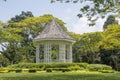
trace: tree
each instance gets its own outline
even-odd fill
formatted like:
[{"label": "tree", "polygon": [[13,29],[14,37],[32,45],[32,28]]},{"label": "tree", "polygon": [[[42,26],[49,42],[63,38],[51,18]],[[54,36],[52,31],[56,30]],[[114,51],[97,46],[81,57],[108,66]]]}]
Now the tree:
[{"label": "tree", "polygon": [[26,12],[22,11],[21,14],[14,16],[16,17],[11,18],[10,22],[11,21],[16,22],[19,22],[29,17],[33,17],[33,16],[32,12],[28,11]]},{"label": "tree", "polygon": [[6,24],[1,21],[0,22],[0,27],[5,25]]},{"label": "tree", "polygon": [[120,1],[118,0],[51,0],[51,3],[53,3],[57,1],[60,1],[62,3],[63,2],[67,3],[71,2],[76,3],[80,2],[80,3],[85,5],[80,9],[80,14],[79,12],[77,16],[79,17],[86,16],[87,16],[88,20],[92,23],[88,24],[91,26],[95,24],[95,22],[99,17],[104,18],[106,14],[108,14],[112,12],[112,13],[116,13],[117,16],[120,17],[119,13],[120,15]]},{"label": "tree", "polygon": [[107,19],[104,23],[103,27],[104,31],[106,29],[108,25],[117,24],[118,24],[118,22],[113,15],[109,15]]},{"label": "tree", "polygon": [[7,66],[10,64],[9,60],[6,58],[1,54],[0,55],[0,67]]},{"label": "tree", "polygon": [[22,28],[17,27],[13,25],[10,25],[15,22],[19,22],[29,17],[33,17],[32,13],[29,11],[26,12],[22,11],[20,15],[16,15],[15,17],[11,18],[11,20],[7,22],[9,23],[7,25],[3,25],[2,29],[1,30],[1,39],[2,51],[1,52],[5,58],[6,58],[10,61],[10,65],[11,64],[17,63],[22,60],[22,56],[21,55],[23,54],[20,53],[19,55],[19,51],[21,48],[20,49],[20,44],[24,39],[25,38],[21,35],[19,35],[23,32]]},{"label": "tree", "polygon": [[[13,64],[17,62],[15,61],[20,61],[16,58],[17,54],[18,46],[20,41],[23,39],[22,36],[18,35],[18,32],[19,34],[22,30],[21,29],[13,28],[4,28],[6,29],[2,28],[1,37],[1,42],[0,42],[2,49],[2,51],[0,51],[3,56],[9,60],[10,64]],[[20,57],[21,56],[17,57],[20,58]]]},{"label": "tree", "polygon": [[104,32],[104,38],[101,42],[100,46],[100,50],[101,62],[104,64],[111,65],[114,69],[118,70],[119,67],[117,66],[120,65],[120,58],[119,60],[120,56],[120,25],[116,25],[118,24],[114,25],[109,25],[108,27]]},{"label": "tree", "polygon": [[95,63],[99,63],[100,62],[99,51],[99,42],[100,42],[102,38],[102,34],[98,32],[94,32],[96,33],[87,33],[80,36],[79,40],[75,43],[73,47],[73,51],[74,55],[73,56],[76,62],[82,62]]}]

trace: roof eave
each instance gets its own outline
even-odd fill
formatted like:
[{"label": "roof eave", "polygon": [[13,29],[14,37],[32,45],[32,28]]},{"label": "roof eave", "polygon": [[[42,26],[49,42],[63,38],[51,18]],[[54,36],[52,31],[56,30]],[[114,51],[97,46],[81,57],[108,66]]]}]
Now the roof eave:
[{"label": "roof eave", "polygon": [[71,39],[60,39],[56,38],[58,39],[54,39],[50,38],[52,39],[42,38],[44,39],[34,39],[33,42],[37,42],[46,41],[52,40],[51,41],[57,40],[58,41],[67,41],[72,43],[77,42],[75,40]]}]

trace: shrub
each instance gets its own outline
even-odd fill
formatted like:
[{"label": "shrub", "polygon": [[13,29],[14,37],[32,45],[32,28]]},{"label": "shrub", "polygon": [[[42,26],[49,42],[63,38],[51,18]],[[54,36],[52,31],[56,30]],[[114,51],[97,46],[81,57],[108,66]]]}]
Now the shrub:
[{"label": "shrub", "polygon": [[90,71],[94,71],[107,70],[112,70],[112,67],[110,66],[105,65],[101,64],[91,64],[88,66],[88,70]]},{"label": "shrub", "polygon": [[47,67],[46,72],[52,72],[52,68],[48,68]]},{"label": "shrub", "polygon": [[8,68],[9,72],[12,72],[16,70],[15,68]]},{"label": "shrub", "polygon": [[102,64],[103,70],[112,70],[112,67],[111,66],[103,65]]},{"label": "shrub", "polygon": [[72,71],[68,68],[52,68],[52,71],[61,71],[63,72]]},{"label": "shrub", "polygon": [[30,70],[27,68],[23,68],[22,71],[27,72]]},{"label": "shrub", "polygon": [[81,67],[85,66],[84,67],[86,66],[86,63],[36,63],[38,64],[34,63],[18,63],[20,64],[17,64],[13,65],[7,67],[9,68],[39,68],[43,70],[46,70],[48,68],[67,68],[71,66],[76,66],[77,65]]},{"label": "shrub", "polygon": [[19,68],[14,70],[16,71],[14,72],[18,73],[22,72],[22,69]]},{"label": "shrub", "polygon": [[67,72],[71,70],[68,68],[61,68],[62,73],[63,72]]},{"label": "shrub", "polygon": [[67,67],[71,70],[76,70],[74,71],[79,70],[81,69],[80,66],[76,65],[77,66],[73,66]]},{"label": "shrub", "polygon": [[98,72],[107,73],[114,73],[114,71],[112,70],[101,70]]},{"label": "shrub", "polygon": [[54,68],[51,70],[56,71],[61,71],[61,68]]},{"label": "shrub", "polygon": [[87,68],[89,64],[87,63],[74,63],[76,64],[82,68],[87,69]]},{"label": "shrub", "polygon": [[37,72],[37,70],[33,68],[31,69],[29,69],[28,72],[33,73]]},{"label": "shrub", "polygon": [[9,72],[8,68],[0,68],[0,73],[4,73]]},{"label": "shrub", "polygon": [[56,71],[62,71],[59,69],[65,68],[69,68],[71,70],[80,70],[89,69],[87,70],[92,71],[107,70],[112,70],[112,67],[110,66],[99,64],[95,64],[81,63],[61,63],[57,62],[59,63],[23,63],[17,64],[10,66],[7,67],[10,68],[14,68],[27,69],[31,69],[36,68],[37,70],[35,71],[46,70],[47,72],[47,69],[49,73],[49,68],[51,68],[55,70]]}]

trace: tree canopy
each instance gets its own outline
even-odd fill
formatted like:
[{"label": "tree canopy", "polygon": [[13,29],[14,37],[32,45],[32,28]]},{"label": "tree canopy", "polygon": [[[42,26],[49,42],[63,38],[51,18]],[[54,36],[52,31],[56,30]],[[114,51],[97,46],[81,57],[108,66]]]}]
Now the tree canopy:
[{"label": "tree canopy", "polygon": [[115,24],[118,24],[118,20],[115,19],[115,16],[111,15],[109,15],[107,19],[104,23],[103,27],[104,31],[109,25]]},{"label": "tree canopy", "polygon": [[113,13],[118,17],[120,17],[119,13],[120,15],[120,1],[118,0],[51,0],[51,3],[58,2],[58,1],[62,3],[64,2],[65,3],[71,3],[69,2],[84,4],[84,5],[80,10],[80,11],[77,16],[81,18],[82,16],[86,16],[91,23],[89,25],[91,26],[95,24],[95,22],[99,17],[103,18],[107,15],[105,14],[112,14],[110,13],[114,14]]}]

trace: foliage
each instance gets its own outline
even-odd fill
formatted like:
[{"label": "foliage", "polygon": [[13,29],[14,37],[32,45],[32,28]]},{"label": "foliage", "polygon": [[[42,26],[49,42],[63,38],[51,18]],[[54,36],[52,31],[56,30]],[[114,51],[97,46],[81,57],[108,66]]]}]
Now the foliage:
[{"label": "foliage", "polygon": [[47,67],[46,72],[52,72],[52,68],[48,68]]},{"label": "foliage", "polygon": [[114,24],[118,24],[118,22],[115,18],[115,16],[111,15],[109,15],[106,21],[105,21],[103,26],[104,30],[108,27],[107,26]]},{"label": "foliage", "polygon": [[33,63],[25,63],[23,64],[17,64],[7,67],[10,68],[21,68],[21,69],[25,68],[23,69],[27,68],[31,70],[32,70],[32,69],[37,71],[40,70],[46,70],[46,72],[59,71],[66,72],[67,71],[82,70],[86,70],[87,69],[91,71],[107,70],[112,70],[112,67],[106,65],[98,64],[89,64],[91,65],[84,63],[50,63],[52,64],[48,63],[41,63],[37,64]]},{"label": "foliage", "polygon": [[19,22],[29,17],[33,17],[33,16],[32,12],[28,11],[26,12],[22,11],[21,14],[14,16],[16,17],[11,18],[10,22]]},{"label": "foliage", "polygon": [[22,69],[18,68],[17,69],[16,67],[15,72],[18,73],[22,72]]},{"label": "foliage", "polygon": [[104,64],[111,65],[114,69],[118,70],[119,61],[120,61],[119,59],[120,55],[120,25],[112,25],[108,26],[109,27],[105,30],[104,34],[104,38],[101,42],[100,46],[100,50],[101,62]]},{"label": "foliage", "polygon": [[78,41],[76,41],[76,42],[73,46],[73,50],[74,56],[73,54],[74,60],[74,61],[79,62],[77,61],[81,62],[94,63],[99,63],[100,62],[99,53],[99,44],[102,39],[102,33],[98,32],[93,32],[95,33],[88,33],[81,35]]},{"label": "foliage", "polygon": [[52,3],[59,1],[62,3],[64,2],[67,3],[73,2],[74,3],[78,3],[79,2],[84,5],[81,9],[80,7],[80,11],[77,16],[80,17],[87,16],[88,20],[92,23],[89,23],[89,26],[91,26],[95,25],[95,20],[96,22],[99,17],[104,18],[106,14],[115,13],[116,13],[117,17],[120,17],[119,15],[120,13],[120,8],[119,10],[120,6],[120,1],[118,0],[51,0],[51,4]]},{"label": "foliage", "polygon": [[10,71],[6,68],[0,68],[0,73],[6,73]]},{"label": "foliage", "polygon": [[68,32],[68,33],[71,37],[77,41],[78,41],[81,36],[81,34],[77,34],[72,32]]},{"label": "foliage", "polygon": [[32,68],[28,70],[28,72],[33,73],[37,72],[37,69],[33,68]]},{"label": "foliage", "polygon": [[61,68],[59,69],[64,68],[70,68],[71,66],[74,67],[79,66],[81,70],[82,69],[86,69],[88,65],[87,63],[41,63],[37,64],[33,63],[19,63],[21,64],[17,64],[8,66],[8,68],[20,68],[27,69],[25,68],[31,69],[44,70],[48,69],[49,68],[55,68],[53,69],[57,68]]},{"label": "foliage", "polygon": [[28,68],[32,69],[35,68],[39,68],[45,70],[48,68],[69,68],[71,66],[80,66],[80,67],[85,69],[85,67],[86,69],[88,64],[86,63],[37,63],[39,64],[33,63],[19,63],[21,64],[17,64],[8,66],[8,68]]},{"label": "foliage", "polygon": [[5,22],[4,24],[1,20],[0,23],[0,27],[4,26],[5,24]]},{"label": "foliage", "polygon": [[114,71],[112,70],[101,70],[98,72],[107,73],[114,73]]},{"label": "foliage", "polygon": [[76,65],[77,66],[71,66],[67,68],[71,70],[76,70],[74,71],[79,70],[84,70],[83,66],[81,69],[80,66]]},{"label": "foliage", "polygon": [[99,64],[91,64],[88,66],[88,70],[93,71],[97,71],[108,70],[112,70],[112,67],[110,66]]},{"label": "foliage", "polygon": [[5,67],[10,64],[9,60],[6,58],[1,54],[0,55],[0,67],[5,66]]}]

